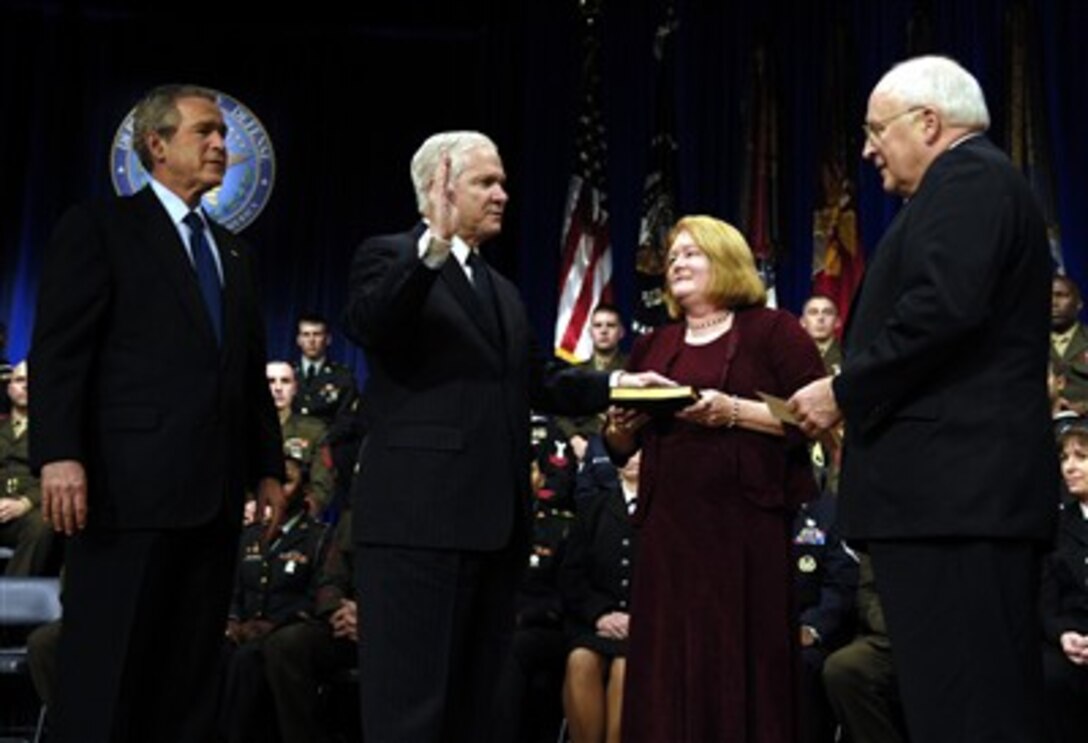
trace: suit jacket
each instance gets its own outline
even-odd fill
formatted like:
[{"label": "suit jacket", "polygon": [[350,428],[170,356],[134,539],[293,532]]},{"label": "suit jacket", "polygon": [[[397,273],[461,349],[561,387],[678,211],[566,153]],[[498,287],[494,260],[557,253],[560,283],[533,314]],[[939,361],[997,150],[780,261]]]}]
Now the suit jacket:
[{"label": "suit jacket", "polygon": [[575,370],[539,351],[515,286],[489,267],[502,338],[493,340],[483,327],[480,300],[452,254],[439,270],[429,269],[419,257],[417,243],[424,230],[422,225],[407,233],[370,238],[355,252],[344,324],[348,336],[366,350],[369,373],[366,390],[369,430],[353,487],[355,538],[363,543],[492,551],[508,544],[515,524],[527,535],[524,520],[529,502],[530,408],[563,413],[588,413],[605,407],[608,397],[608,375]]},{"label": "suit jacket", "polygon": [[1058,500],[1058,472],[1046,392],[1050,313],[1051,264],[1042,215],[1025,181],[1000,151],[981,135],[941,154],[928,168],[916,193],[906,202],[885,234],[859,290],[846,333],[844,370],[833,382],[836,398],[846,417],[846,438],[840,490],[840,526],[846,538],[989,537],[1049,539]]},{"label": "suit jacket", "polygon": [[1060,635],[1067,631],[1075,631],[1082,634],[1088,633],[1088,521],[1084,518],[1078,502],[1064,504],[1059,520],[1059,527],[1054,550],[1045,558],[1040,596],[1041,615],[1045,641],[1060,646]]},{"label": "suit jacket", "polygon": [[152,190],[145,189],[131,197],[74,207],[59,223],[45,257],[30,359],[34,374],[31,384],[30,449],[33,466],[69,458],[82,462],[88,478],[89,525],[123,529],[189,527],[207,523],[223,511],[240,524],[243,490],[265,475],[282,479],[283,463],[278,422],[264,375],[265,355],[262,321],[253,288],[246,245],[211,221],[223,268],[223,342],[218,347],[192,265],[177,231]]}]

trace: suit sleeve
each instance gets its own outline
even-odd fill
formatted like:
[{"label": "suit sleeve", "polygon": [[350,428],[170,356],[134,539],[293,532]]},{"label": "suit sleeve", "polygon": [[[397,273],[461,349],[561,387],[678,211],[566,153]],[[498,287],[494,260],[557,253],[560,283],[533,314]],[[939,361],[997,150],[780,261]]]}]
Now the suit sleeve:
[{"label": "suit sleeve", "polygon": [[938,180],[906,208],[910,209],[899,280],[900,294],[883,328],[866,348],[850,349],[844,371],[832,382],[836,399],[850,421],[867,428],[882,420],[902,399],[925,382],[962,340],[988,319],[995,289],[1003,271],[1016,207],[1006,174],[993,172],[982,159],[963,156],[930,175]]},{"label": "suit sleeve", "polygon": [[420,259],[409,235],[373,238],[366,241],[356,252],[350,269],[348,298],[343,319],[346,334],[364,349],[382,345],[391,337],[395,337],[407,318],[417,314],[439,274],[439,270],[430,268]]},{"label": "suit sleeve", "polygon": [[545,352],[533,334],[530,334],[530,384],[531,402],[533,409],[568,415],[582,415],[600,412],[608,405],[610,389],[609,383],[610,373],[575,367]]},{"label": "suit sleeve", "polygon": [[38,473],[42,465],[59,460],[86,461],[86,443],[84,437],[88,424],[86,391],[90,388],[91,370],[111,298],[111,272],[101,225],[91,207],[81,206],[70,210],[57,226],[46,252],[41,276],[29,364],[30,370],[30,457],[33,470]]}]

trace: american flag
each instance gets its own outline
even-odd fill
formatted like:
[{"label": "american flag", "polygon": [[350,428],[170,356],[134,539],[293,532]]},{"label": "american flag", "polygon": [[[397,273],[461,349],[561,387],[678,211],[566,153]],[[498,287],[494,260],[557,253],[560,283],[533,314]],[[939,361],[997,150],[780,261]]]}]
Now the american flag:
[{"label": "american flag", "polygon": [[589,334],[589,315],[599,302],[612,302],[612,254],[610,246],[606,192],[604,186],[605,130],[600,110],[600,78],[598,62],[600,39],[597,29],[600,21],[598,4],[593,2],[580,3],[583,25],[582,98],[577,130],[577,161],[571,178],[565,205],[559,285],[558,313],[555,334],[555,354],[571,362],[587,360],[593,352]]}]

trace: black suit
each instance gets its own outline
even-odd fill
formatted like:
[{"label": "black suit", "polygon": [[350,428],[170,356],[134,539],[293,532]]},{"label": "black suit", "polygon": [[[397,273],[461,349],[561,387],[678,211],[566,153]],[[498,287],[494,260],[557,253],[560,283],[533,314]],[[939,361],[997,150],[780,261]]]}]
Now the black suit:
[{"label": "black suit", "polygon": [[346,333],[367,351],[369,374],[366,393],[370,426],[353,492],[361,621],[360,641],[364,735],[371,741],[481,740],[489,713],[490,696],[502,654],[500,638],[512,628],[514,592],[527,547],[526,507],[529,502],[530,407],[576,413],[600,409],[607,403],[607,375],[574,371],[540,354],[515,287],[488,267],[499,328],[489,336],[482,313],[487,312],[452,253],[439,270],[429,269],[417,254],[422,225],[411,232],[368,240],[354,256],[345,321]]},{"label": "black suit", "polygon": [[[212,222],[223,270],[223,342],[218,347],[191,262],[168,213],[149,188],[132,197],[76,207],[63,218],[54,234],[43,269],[30,363],[35,370],[32,383],[31,454],[35,467],[59,460],[78,460],[87,473],[88,527],[70,543],[67,566],[58,732],[63,740],[179,739],[201,734],[204,712],[199,698],[214,665],[216,636],[221,635],[229,593],[244,490],[262,477],[283,478],[279,428],[264,376],[263,325],[253,290],[245,245]],[[170,697],[190,700],[179,710]]]},{"label": "black suit", "polygon": [[860,289],[847,331],[845,368],[832,385],[847,422],[841,486],[840,525],[846,539],[868,543],[886,615],[912,738],[926,741],[1035,740],[1038,730],[1037,630],[1031,608],[1037,588],[1037,547],[1051,537],[1057,505],[1057,469],[1046,395],[1051,267],[1043,221],[1025,180],[985,137],[974,137],[936,157],[884,236]]}]

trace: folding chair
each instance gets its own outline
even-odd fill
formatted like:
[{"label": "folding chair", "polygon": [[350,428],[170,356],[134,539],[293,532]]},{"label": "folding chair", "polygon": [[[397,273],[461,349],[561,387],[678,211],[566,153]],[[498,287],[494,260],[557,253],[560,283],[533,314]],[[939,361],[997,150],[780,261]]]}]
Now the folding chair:
[{"label": "folding chair", "polygon": [[[28,578],[0,577],[0,630],[3,634],[3,641],[0,645],[0,675],[28,677],[27,648],[25,642],[26,636],[35,628],[60,618],[61,612],[59,579],[53,578]],[[46,711],[43,703],[39,709],[36,725],[9,729],[10,733],[34,733],[33,739],[21,738],[40,743]],[[18,642],[10,647],[7,642]]]}]

